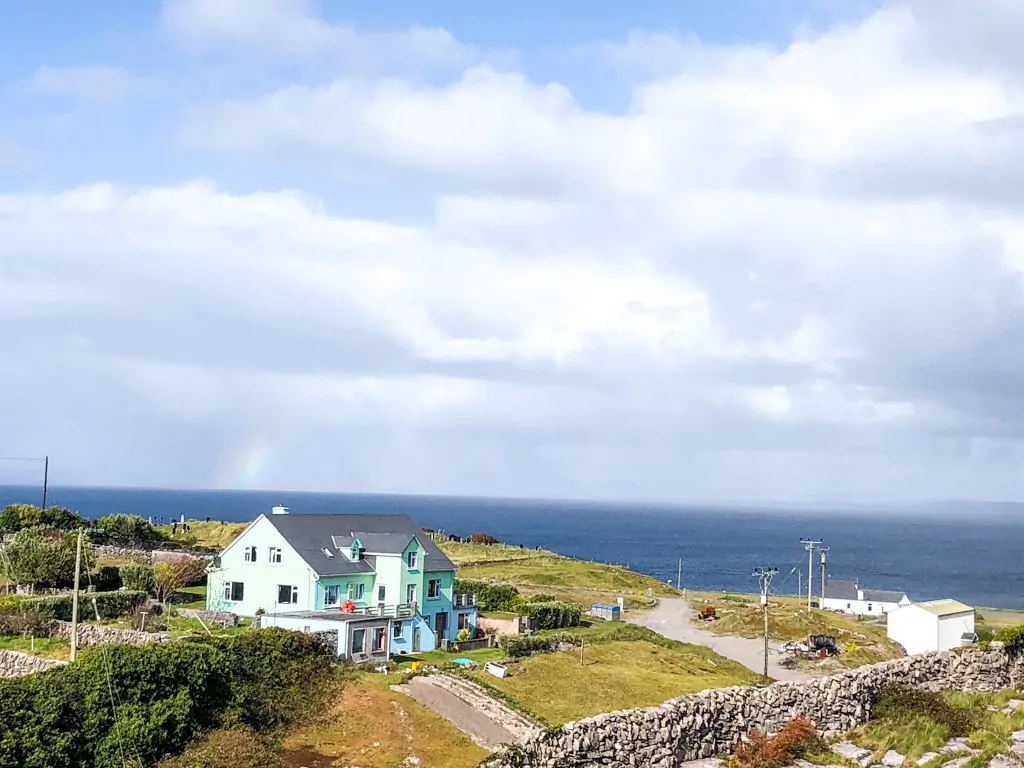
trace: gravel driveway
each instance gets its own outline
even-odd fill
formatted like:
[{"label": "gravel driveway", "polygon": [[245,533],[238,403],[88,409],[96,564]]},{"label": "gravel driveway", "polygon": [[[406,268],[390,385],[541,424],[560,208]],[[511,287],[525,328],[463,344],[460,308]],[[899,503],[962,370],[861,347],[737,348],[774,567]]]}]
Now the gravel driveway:
[{"label": "gravel driveway", "polygon": [[[668,638],[688,643],[705,646],[725,657],[735,660],[758,674],[764,673],[764,653],[763,640],[717,635],[692,624],[693,611],[686,600],[681,598],[662,598],[656,608],[644,614],[627,618],[630,622],[649,628]],[[814,676],[801,671],[787,669],[778,665],[781,655],[772,652],[771,648],[779,646],[777,641],[770,644],[768,670],[769,676],[776,680],[798,681],[810,679]]]}]

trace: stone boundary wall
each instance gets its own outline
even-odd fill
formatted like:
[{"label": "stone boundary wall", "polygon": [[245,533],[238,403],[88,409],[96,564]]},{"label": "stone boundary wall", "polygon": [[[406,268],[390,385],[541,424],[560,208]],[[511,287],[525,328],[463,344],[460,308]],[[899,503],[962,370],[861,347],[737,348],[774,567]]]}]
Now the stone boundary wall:
[{"label": "stone boundary wall", "polygon": [[66,664],[67,662],[59,660],[42,658],[19,652],[6,650],[0,650],[0,678],[7,678],[23,676],[33,674]]},{"label": "stone boundary wall", "polygon": [[[157,642],[170,642],[171,636],[167,633],[155,633],[104,626],[87,624],[80,624],[78,630],[78,641],[80,647],[84,647],[115,644],[122,644],[139,645]],[[71,638],[71,622],[57,621],[55,625],[55,636]]]},{"label": "stone boundary wall", "polygon": [[570,723],[522,745],[498,753],[485,764],[489,768],[582,768],[588,766],[675,768],[688,761],[731,753],[739,740],[755,728],[773,733],[798,714],[806,717],[828,736],[842,734],[866,722],[879,690],[887,684],[909,685],[931,690],[994,691],[1020,687],[1024,680],[1024,656],[1011,655],[998,646],[988,650],[971,647],[954,651],[907,657],[804,682],[780,682],[764,687],[735,687],[711,690],[670,700],[657,707],[613,712]]},{"label": "stone boundary wall", "polygon": [[505,634],[516,635],[520,634],[520,617],[517,616],[510,619],[501,619],[478,616],[478,627],[483,631],[492,630],[497,634]]},{"label": "stone boundary wall", "polygon": [[178,616],[184,618],[192,618],[197,617],[207,624],[215,624],[226,627],[238,625],[239,617],[234,613],[223,611],[213,611],[202,609],[183,609],[179,608],[175,609]]}]

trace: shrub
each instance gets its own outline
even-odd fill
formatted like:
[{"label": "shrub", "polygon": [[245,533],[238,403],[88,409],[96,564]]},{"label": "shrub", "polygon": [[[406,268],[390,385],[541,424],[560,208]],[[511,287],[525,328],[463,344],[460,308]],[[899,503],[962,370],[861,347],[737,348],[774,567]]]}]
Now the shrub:
[{"label": "shrub", "polygon": [[583,641],[580,635],[569,633],[556,633],[548,635],[503,635],[498,638],[498,646],[507,654],[512,657],[521,657],[540,652],[551,652],[560,645],[565,644],[577,646],[581,645]]},{"label": "shrub", "polygon": [[98,592],[107,592],[120,590],[122,586],[122,580],[118,566],[107,565],[99,567],[89,575],[89,580]]},{"label": "shrub", "polygon": [[[11,575],[17,583],[44,587],[56,587],[70,584],[74,578],[77,544],[76,536],[64,533],[52,528],[37,527],[20,530],[4,548],[5,558],[10,564]],[[91,550],[82,548],[82,567],[85,572],[92,567],[93,559]]]},{"label": "shrub", "polygon": [[897,685],[889,685],[881,689],[872,710],[872,719],[896,722],[923,717],[947,729],[950,737],[966,736],[974,730],[976,724],[974,714],[968,710],[952,706],[941,694]]},{"label": "shrub", "polygon": [[761,731],[755,730],[749,734],[747,741],[738,745],[732,763],[743,768],[778,768],[792,764],[806,755],[823,750],[823,742],[818,735],[813,723],[801,716],[788,721],[775,736],[769,737]]},{"label": "shrub", "polygon": [[125,544],[155,544],[163,541],[165,537],[157,528],[141,517],[133,515],[118,514],[104,517],[96,521],[97,529],[104,534],[107,541]]},{"label": "shrub", "polygon": [[159,562],[153,568],[156,594],[158,601],[165,602],[179,590],[193,583],[204,579],[207,568],[209,564],[206,559],[184,556],[171,561]]},{"label": "shrub", "polygon": [[477,596],[479,609],[483,611],[514,611],[521,601],[517,587],[510,585],[501,585],[483,581],[456,579],[454,585],[454,593],[465,594],[475,593]]},{"label": "shrub", "polygon": [[471,543],[489,545],[494,545],[499,543],[495,537],[489,534],[483,533],[472,533],[466,539]]},{"label": "shrub", "polygon": [[548,603],[528,603],[520,605],[518,609],[520,614],[536,620],[538,629],[545,630],[576,626],[580,624],[583,613],[582,605],[555,601]]},{"label": "shrub", "polygon": [[16,635],[26,637],[49,637],[53,630],[53,621],[48,612],[31,608],[23,609],[11,606],[0,608],[0,635]]},{"label": "shrub", "polygon": [[558,596],[544,593],[538,593],[527,598],[525,602],[534,603],[540,603],[557,602],[558,600]]},{"label": "shrub", "polygon": [[161,762],[160,768],[281,768],[284,764],[273,742],[248,728],[219,729],[212,732],[196,743],[180,756]]},{"label": "shrub", "polygon": [[457,633],[456,640],[458,642],[465,642],[473,639],[473,632],[468,628],[463,628]]},{"label": "shrub", "polygon": [[1024,625],[1013,626],[1000,628],[995,634],[995,640],[1002,642],[1008,651],[1017,652],[1024,650]]},{"label": "shrub", "polygon": [[76,513],[63,507],[50,507],[45,510],[30,504],[12,504],[0,511],[0,530],[8,532],[15,532],[28,528],[43,526],[55,528],[66,531],[77,529],[86,525],[87,521]]},{"label": "shrub", "polygon": [[[114,592],[99,592],[80,595],[79,605],[80,617],[90,619],[95,618],[95,611],[92,603],[94,599],[101,619],[114,619],[129,615],[146,601],[148,595],[144,592],[122,590]],[[21,601],[22,610],[35,609],[54,619],[64,621],[70,621],[72,617],[72,595],[59,595],[46,597],[30,598]]]},{"label": "shrub", "polygon": [[132,563],[119,566],[120,578],[125,589],[143,592],[150,594],[154,593],[156,584],[154,570],[151,566],[139,563]]}]

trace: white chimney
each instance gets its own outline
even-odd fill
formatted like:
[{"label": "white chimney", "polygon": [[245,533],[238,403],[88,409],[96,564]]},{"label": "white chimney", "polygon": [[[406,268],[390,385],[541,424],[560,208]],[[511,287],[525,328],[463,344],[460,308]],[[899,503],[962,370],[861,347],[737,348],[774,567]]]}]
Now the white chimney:
[{"label": "white chimney", "polygon": [[289,511],[287,507],[283,505],[277,505],[272,508],[272,514],[277,515],[285,515],[289,513]]}]

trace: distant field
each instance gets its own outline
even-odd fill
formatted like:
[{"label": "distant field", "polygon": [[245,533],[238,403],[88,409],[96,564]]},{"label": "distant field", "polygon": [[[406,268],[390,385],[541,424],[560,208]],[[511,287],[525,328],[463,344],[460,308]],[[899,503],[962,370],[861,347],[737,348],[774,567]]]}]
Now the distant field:
[{"label": "distant field", "polygon": [[34,640],[34,646],[31,638],[8,636],[0,636],[0,649],[28,653],[45,658],[60,659],[68,660],[70,653],[70,640],[65,638],[38,638]]},{"label": "distant field", "polygon": [[159,526],[160,530],[164,532],[171,540],[222,550],[226,547],[245,530],[249,523],[238,523],[218,521],[198,521],[189,523],[190,532],[186,533],[179,526],[176,535],[171,536],[172,526]]}]

